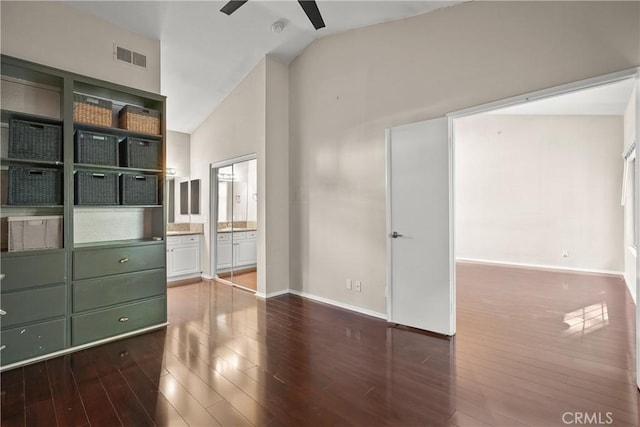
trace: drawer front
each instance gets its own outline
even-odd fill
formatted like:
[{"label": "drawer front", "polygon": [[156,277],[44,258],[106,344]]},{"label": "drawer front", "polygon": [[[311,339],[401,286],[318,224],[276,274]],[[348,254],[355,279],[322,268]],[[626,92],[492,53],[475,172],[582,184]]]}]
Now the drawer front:
[{"label": "drawer front", "polygon": [[218,233],[217,236],[217,240],[220,241],[230,241],[231,239],[231,233],[226,232],[224,233]]},{"label": "drawer front", "polygon": [[253,238],[257,238],[257,231],[250,231],[246,233],[246,237],[249,239]]},{"label": "drawer front", "polygon": [[181,243],[184,244],[196,244],[200,242],[200,236],[198,235],[184,235],[186,236],[182,236]]},{"label": "drawer front", "polygon": [[147,246],[132,246],[117,248],[110,248],[91,250],[82,250],[74,251],[73,256],[73,276],[75,280],[94,278],[110,275],[161,268],[165,267],[165,260],[166,254],[164,245],[149,245]]},{"label": "drawer front", "polygon": [[160,269],[142,272],[77,282],[73,283],[73,310],[75,313],[83,311],[150,297],[158,295],[163,295],[166,291],[166,273],[164,269]]},{"label": "drawer front", "polygon": [[4,256],[0,258],[0,272],[6,276],[0,283],[2,291],[7,291],[46,285],[51,285],[65,282],[66,271],[65,252],[58,253],[21,256]]},{"label": "drawer front", "polygon": [[67,302],[65,285],[9,293],[2,295],[1,302],[1,308],[7,313],[1,317],[1,324],[3,329],[22,323],[32,322],[65,315]]},{"label": "drawer front", "polygon": [[233,235],[233,240],[238,240],[245,239],[246,237],[246,232],[234,232]]},{"label": "drawer front", "polygon": [[167,240],[167,247],[172,247],[179,246],[181,243],[181,236],[168,236],[166,242]]},{"label": "drawer front", "polygon": [[72,317],[72,345],[76,346],[97,340],[137,330],[146,327],[166,322],[166,298],[162,297],[136,303],[123,305],[100,311],[79,315]]},{"label": "drawer front", "polygon": [[1,350],[0,356],[3,366],[16,362],[43,355],[61,350],[65,347],[66,325],[66,319],[58,319],[29,326],[5,330],[0,333],[0,344],[5,347]]}]

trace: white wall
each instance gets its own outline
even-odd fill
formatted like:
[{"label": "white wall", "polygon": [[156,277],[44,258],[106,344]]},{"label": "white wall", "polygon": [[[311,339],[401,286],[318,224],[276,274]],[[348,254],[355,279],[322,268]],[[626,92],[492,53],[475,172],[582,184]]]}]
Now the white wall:
[{"label": "white wall", "polygon": [[[623,164],[620,154],[623,148],[623,121],[621,116],[524,116],[476,115],[455,120],[455,155],[456,257],[461,259],[621,273],[624,265],[623,242],[623,209],[620,204]],[[569,257],[561,256],[566,249]]]},{"label": "white wall", "polygon": [[[321,39],[309,46],[290,66],[290,81],[291,265],[291,288],[380,313],[385,311],[386,250],[385,219],[385,167],[384,128],[441,116],[449,112],[512,96],[640,65],[639,3],[635,2],[468,2],[412,18],[368,27]],[[362,280],[363,292],[358,293],[344,289],[345,278]]]},{"label": "white wall", "polygon": [[[637,303],[636,262],[637,255],[634,251],[629,249],[633,246],[633,231],[633,214],[632,203],[626,203],[624,207],[624,239],[623,246],[624,260],[624,277],[630,293],[635,303]],[[637,145],[636,137],[637,121],[636,102],[637,82],[631,95],[623,118],[624,128],[624,149],[624,154],[635,140]],[[639,177],[635,177],[637,183]]]},{"label": "white wall", "polygon": [[[103,20],[56,1],[4,1],[0,2],[0,22],[1,50],[3,54],[124,85],[160,94],[160,42],[142,36],[113,25]],[[113,56],[114,42],[147,55],[147,68],[145,69],[114,61]]]}]

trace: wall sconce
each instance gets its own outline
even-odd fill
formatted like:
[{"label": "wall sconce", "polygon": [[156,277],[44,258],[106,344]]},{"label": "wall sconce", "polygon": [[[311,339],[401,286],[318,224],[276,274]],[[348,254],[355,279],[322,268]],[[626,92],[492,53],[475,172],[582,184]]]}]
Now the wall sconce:
[{"label": "wall sconce", "polygon": [[176,171],[177,172],[175,168],[167,168],[166,170],[166,174],[169,175],[176,175]]}]

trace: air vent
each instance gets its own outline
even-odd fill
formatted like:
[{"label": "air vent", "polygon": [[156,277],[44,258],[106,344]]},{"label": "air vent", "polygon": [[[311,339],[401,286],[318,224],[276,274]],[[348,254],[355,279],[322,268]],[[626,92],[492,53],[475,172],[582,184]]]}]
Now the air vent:
[{"label": "air vent", "polygon": [[118,61],[123,62],[134,65],[139,67],[146,68],[146,55],[136,52],[124,47],[114,44],[114,59]]}]

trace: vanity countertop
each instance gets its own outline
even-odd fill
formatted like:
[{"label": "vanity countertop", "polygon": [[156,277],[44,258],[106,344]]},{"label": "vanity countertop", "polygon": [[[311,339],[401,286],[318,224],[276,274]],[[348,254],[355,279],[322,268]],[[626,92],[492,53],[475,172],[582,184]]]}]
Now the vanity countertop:
[{"label": "vanity countertop", "polygon": [[238,232],[253,231],[257,231],[257,229],[255,228],[239,228],[238,227],[231,229],[232,228],[227,229],[223,229],[217,230],[217,233],[223,233]]},{"label": "vanity countertop", "polygon": [[167,231],[167,236],[173,236],[190,235],[194,235],[203,234],[203,232],[197,231],[190,231],[186,230],[188,231]]}]

